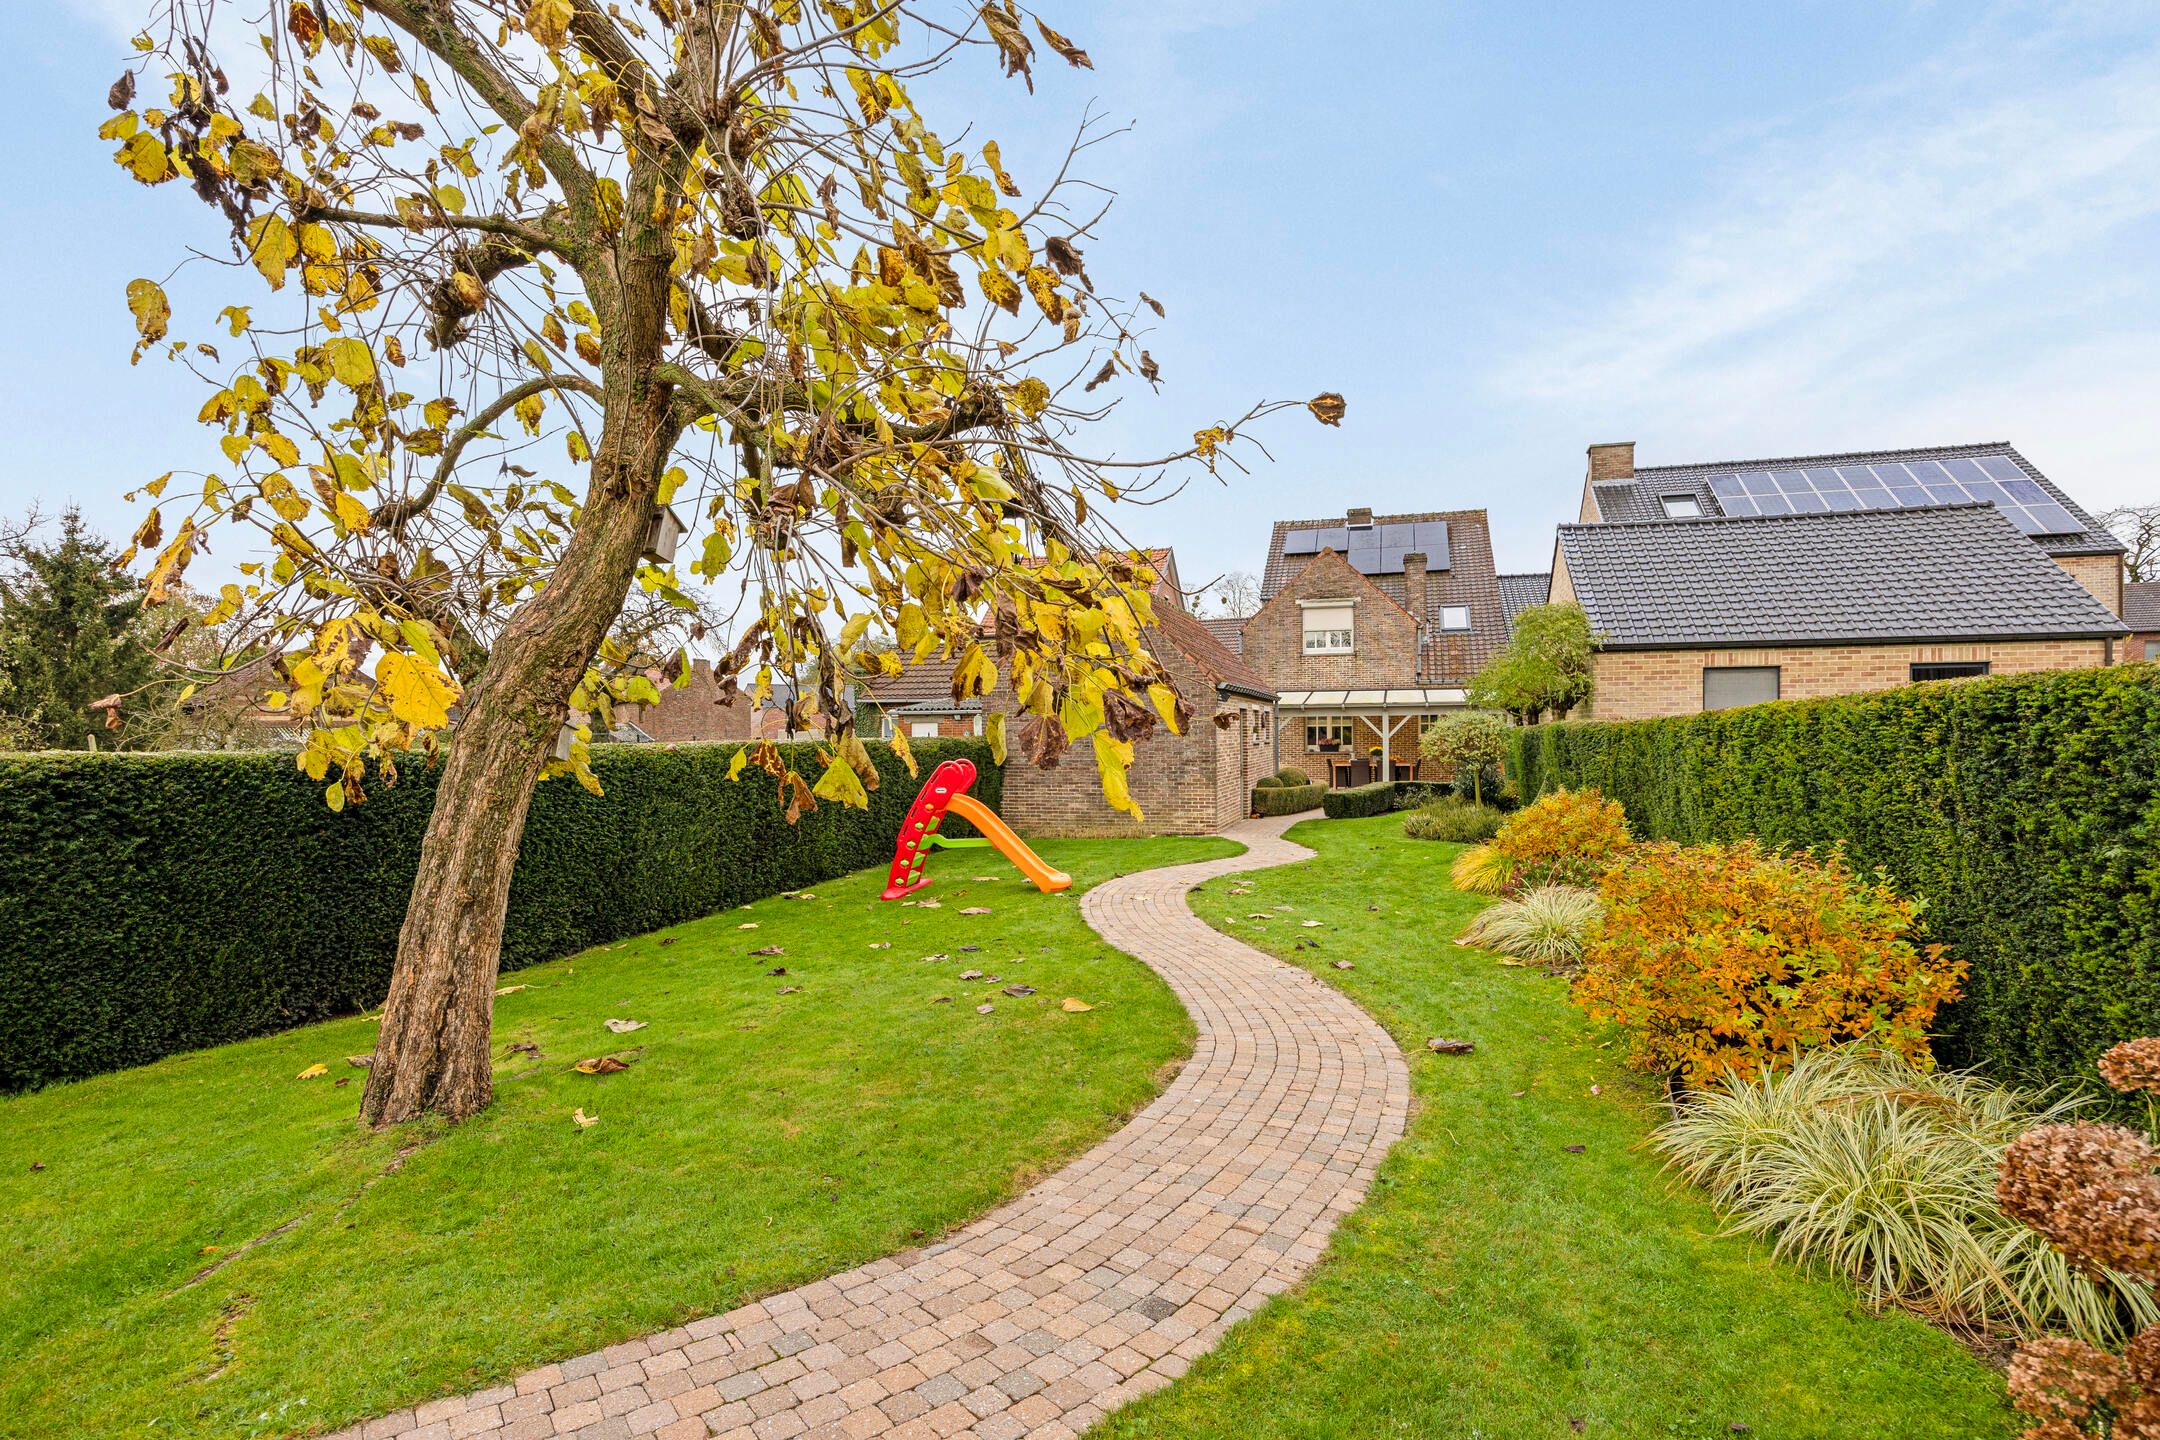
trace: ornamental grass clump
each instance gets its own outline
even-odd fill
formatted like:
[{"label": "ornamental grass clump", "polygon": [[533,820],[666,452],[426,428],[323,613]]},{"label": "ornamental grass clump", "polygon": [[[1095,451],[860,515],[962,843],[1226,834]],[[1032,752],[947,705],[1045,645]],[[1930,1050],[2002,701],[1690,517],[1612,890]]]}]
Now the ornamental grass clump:
[{"label": "ornamental grass clump", "polygon": [[1587,938],[1603,911],[1597,893],[1582,887],[1551,885],[1528,890],[1515,898],[1502,900],[1482,910],[1460,934],[1459,942],[1539,964],[1556,971],[1572,970],[1579,964]]},{"label": "ornamental grass clump", "polygon": [[1919,906],[1897,895],[1881,876],[1856,877],[1836,849],[1824,858],[1770,851],[1752,840],[1690,847],[1661,842],[1635,847],[1627,864],[1607,868],[1599,888],[1606,915],[1585,950],[1573,997],[1595,1017],[1627,1027],[1631,1062],[1643,1070],[1672,1074],[1698,1090],[1727,1073],[1752,1081],[1764,1067],[1816,1047],[1860,1039],[1926,1066],[1929,1030],[1940,1006],[1957,996],[1966,965],[1913,938]]},{"label": "ornamental grass clump", "polygon": [[[2160,1286],[2160,1155],[2152,1136],[2124,1126],[2074,1121],[2041,1124],[2008,1145],[2000,1163],[1995,1192],[2001,1207],[2085,1275],[2128,1275],[2147,1287]],[[2009,1391],[2017,1409],[2040,1420],[2021,1440],[2080,1440],[2094,1436],[2147,1440],[2160,1436],[2160,1323],[2150,1311],[2151,1288],[2137,1320],[2144,1326],[2119,1356],[2097,1347],[2090,1337],[2045,1337],[2022,1344],[2009,1367]],[[2160,1038],[2148,1037],[2116,1045],[2097,1062],[2102,1077],[2118,1091],[2160,1092]]]},{"label": "ornamental grass clump", "polygon": [[2087,1102],[2086,1097],[2031,1095],[1964,1073],[1934,1071],[1906,1056],[1864,1044],[1816,1049],[1753,1079],[1734,1078],[1684,1097],[1653,1141],[1672,1166],[1705,1189],[1733,1216],[1733,1230],[1770,1237],[1779,1253],[1847,1275],[1878,1305],[1898,1305],[1970,1334],[2033,1334],[2059,1328],[2094,1343],[2111,1343],[2160,1316],[2149,1289],[2130,1273],[2082,1270],[2011,1215],[1996,1197],[1996,1171],[2020,1134],[2038,1123],[2057,1128]]},{"label": "ornamental grass clump", "polygon": [[1495,807],[1448,798],[1431,801],[1407,813],[1404,819],[1404,833],[1411,839],[1466,843],[1490,840],[1505,820],[1505,815]]},{"label": "ornamental grass clump", "polygon": [[1502,894],[1547,885],[1591,886],[1633,844],[1623,809],[1593,789],[1577,791],[1555,790],[1509,816],[1487,844],[1458,856],[1450,875],[1457,888],[1485,894]]}]

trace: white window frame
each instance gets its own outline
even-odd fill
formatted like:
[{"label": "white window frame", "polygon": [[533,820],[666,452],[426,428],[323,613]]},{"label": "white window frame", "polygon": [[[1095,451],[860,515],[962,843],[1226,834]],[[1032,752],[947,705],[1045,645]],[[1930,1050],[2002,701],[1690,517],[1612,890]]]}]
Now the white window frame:
[{"label": "white window frame", "polygon": [[[1472,629],[1470,606],[1464,605],[1442,605],[1440,609],[1440,629],[1444,632],[1465,632]],[[1453,623],[1455,617],[1459,617],[1459,623]]]},{"label": "white window frame", "polygon": [[1355,743],[1356,733],[1356,723],[1353,718],[1345,716],[1332,717],[1309,717],[1304,722],[1305,750],[1311,753],[1319,753],[1319,742],[1332,734],[1339,744],[1347,747]]},{"label": "white window frame", "polygon": [[938,738],[940,731],[940,721],[933,718],[928,720],[920,719],[912,719],[907,722],[909,739]]},{"label": "white window frame", "polygon": [[[1691,493],[1676,493],[1659,496],[1661,509],[1666,519],[1704,518],[1706,513],[1698,496]],[[1675,502],[1686,508],[1682,513],[1675,513]]]},{"label": "white window frame", "polygon": [[[1338,600],[1300,601],[1302,653],[1308,655],[1346,655],[1355,653],[1355,600]],[[1316,616],[1323,620],[1331,619],[1338,613],[1348,623],[1344,625],[1315,624]]]}]

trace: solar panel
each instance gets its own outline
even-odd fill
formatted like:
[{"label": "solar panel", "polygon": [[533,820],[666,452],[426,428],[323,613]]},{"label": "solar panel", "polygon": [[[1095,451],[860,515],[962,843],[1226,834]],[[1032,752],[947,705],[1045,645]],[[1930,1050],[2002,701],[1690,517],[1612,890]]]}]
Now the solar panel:
[{"label": "solar panel", "polygon": [[1775,515],[1975,503],[1992,503],[2024,533],[2042,535],[2077,533],[2085,527],[2008,456],[1967,457],[1715,474],[1706,478],[1723,514],[1731,516]]},{"label": "solar panel", "polygon": [[1286,555],[1301,555],[1318,553],[1317,531],[1307,529],[1286,531],[1282,552]]}]

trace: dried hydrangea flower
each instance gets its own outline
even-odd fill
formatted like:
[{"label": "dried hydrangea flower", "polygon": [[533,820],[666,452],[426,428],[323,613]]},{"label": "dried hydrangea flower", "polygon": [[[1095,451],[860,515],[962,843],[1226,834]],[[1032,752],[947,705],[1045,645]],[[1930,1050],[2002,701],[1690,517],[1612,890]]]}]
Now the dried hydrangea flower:
[{"label": "dried hydrangea flower", "polygon": [[2160,1037],[2146,1037],[2122,1042],[2112,1047],[2099,1058],[2097,1067],[2103,1079],[2113,1088],[2127,1093],[2141,1090],[2160,1093]]},{"label": "dried hydrangea flower", "polygon": [[2085,1342],[2062,1336],[2043,1336],[2020,1345],[2009,1366],[2008,1387],[2013,1403],[2023,1413],[2067,1422],[2082,1420],[2100,1408],[2117,1409],[2135,1399],[2137,1392],[2124,1361]]}]

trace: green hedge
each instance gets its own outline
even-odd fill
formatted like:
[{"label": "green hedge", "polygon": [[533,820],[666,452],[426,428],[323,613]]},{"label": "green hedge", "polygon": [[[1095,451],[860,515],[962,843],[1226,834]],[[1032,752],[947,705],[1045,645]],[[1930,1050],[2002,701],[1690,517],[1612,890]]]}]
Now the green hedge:
[{"label": "green hedge", "polygon": [[1870,695],[1770,704],[1660,721],[1542,725],[1517,735],[1512,770],[1526,798],[1557,785],[1598,787],[1624,805],[1638,833],[1690,842],[1752,834],[1775,846],[1819,847],[1841,839],[1857,867],[1885,869],[1901,891],[1925,898],[1930,932],[1972,965],[1964,999],[1945,1013],[1938,1051],[1950,1063],[1982,1065],[2006,1078],[2094,1085],[2093,1058],[2118,1040],[2160,1032],[2160,666],[2140,665],[1908,687]]},{"label": "green hedge", "polygon": [[[0,758],[0,1090],[16,1090],[139,1064],[168,1054],[260,1034],[375,1005],[384,995],[436,779],[423,765],[407,765],[398,785],[370,784],[367,802],[332,815],[287,752],[166,755],[43,755]],[[598,746],[592,762],[606,793],[596,798],[568,779],[543,782],[531,807],[508,909],[502,965],[509,970],[889,861],[901,820],[919,787],[884,745],[869,746],[883,782],[866,812],[825,804],[790,828],[766,779],[725,779],[736,745]],[[913,748],[924,774],[942,758],[973,758],[979,777],[971,793],[996,808],[1003,776],[981,741],[920,741]],[[809,776],[818,773],[812,745],[782,747]]]},{"label": "green hedge", "polygon": [[1326,791],[1322,804],[1328,818],[1351,818],[1385,814],[1396,808],[1397,784],[1391,781],[1382,781],[1363,786]]},{"label": "green hedge", "polygon": [[1320,806],[1327,791],[1326,785],[1312,783],[1298,786],[1264,785],[1253,790],[1252,805],[1254,813],[1264,816],[1273,816],[1297,814]]}]

